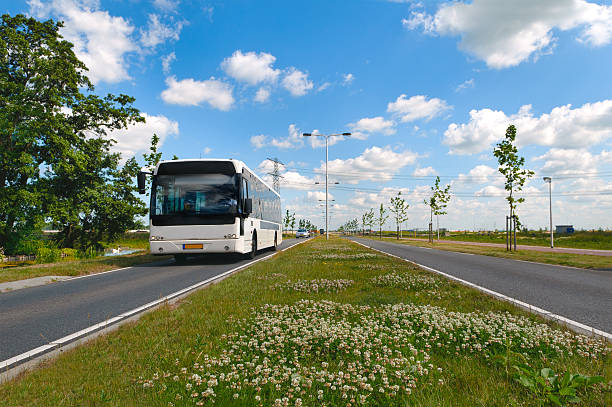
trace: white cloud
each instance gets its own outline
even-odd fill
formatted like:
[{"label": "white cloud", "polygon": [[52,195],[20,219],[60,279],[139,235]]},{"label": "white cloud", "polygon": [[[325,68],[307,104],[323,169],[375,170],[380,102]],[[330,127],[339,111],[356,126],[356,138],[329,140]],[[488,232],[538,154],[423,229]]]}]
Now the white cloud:
[{"label": "white cloud", "polygon": [[[310,201],[318,202],[320,200],[324,201],[325,199],[325,192],[323,191],[308,191],[307,195],[307,199]],[[328,192],[328,202],[334,199],[334,195]]]},{"label": "white cloud", "polygon": [[507,195],[507,193],[505,189],[504,188],[492,185],[488,185],[480,189],[473,194],[478,197],[483,196],[494,196],[503,197]]},{"label": "white cloud", "polygon": [[455,88],[455,92],[460,92],[466,89],[473,88],[475,85],[474,79],[472,78],[470,79],[465,81],[459,85]]},{"label": "white cloud", "polygon": [[211,153],[212,151],[213,150],[209,147],[205,147],[202,152],[203,152],[204,155],[207,155]]},{"label": "white cloud", "polygon": [[331,83],[329,82],[325,82],[319,86],[316,91],[319,92],[321,92],[325,90],[331,86]]},{"label": "white cloud", "polygon": [[271,138],[268,143],[268,137],[262,134],[250,137],[250,141],[254,148],[258,149],[268,145],[274,147],[281,149],[290,149],[303,147],[304,141],[300,131],[295,124],[290,124],[288,128],[288,137]]},{"label": "white cloud", "polygon": [[176,60],[176,56],[174,52],[171,53],[163,57],[162,58],[162,67],[164,75],[169,73],[172,62]]},{"label": "white cloud", "polygon": [[179,132],[179,127],[178,122],[169,119],[162,115],[157,116],[140,113],[145,118],[146,122],[129,125],[127,129],[117,130],[109,132],[109,137],[115,139],[117,143],[112,146],[112,151],[121,153],[124,160],[139,153],[148,151],[151,144],[151,139],[154,133],[159,137],[158,149],[162,146],[168,136],[178,136]]},{"label": "white cloud", "polygon": [[250,140],[251,144],[255,149],[259,149],[264,147],[265,145],[266,140],[266,136],[262,134],[259,135],[251,136]]},{"label": "white cloud", "polygon": [[270,90],[266,88],[260,88],[256,93],[255,98],[254,96],[254,101],[261,103],[263,103],[269,100],[270,94]]},{"label": "white cloud", "polygon": [[[414,197],[415,193],[418,194],[417,190],[411,190],[408,188],[385,187],[381,190],[376,192],[369,192],[357,191],[350,200],[351,205],[359,208],[364,211],[372,207],[377,215],[381,203],[388,207],[390,199],[397,196],[398,192],[401,192],[402,197],[408,202],[411,209],[415,201],[418,202],[423,200],[420,196]],[[393,222],[391,216],[386,222]],[[359,217],[360,223],[361,221],[361,217]]]},{"label": "white cloud", "polygon": [[[361,155],[354,158],[350,158],[345,160],[339,159],[332,160],[328,162],[328,172],[332,174],[335,178],[342,179],[348,183],[355,184],[365,180],[381,182],[388,181],[404,167],[415,163],[419,155],[409,150],[395,152],[390,146],[380,147],[374,146],[366,149]],[[323,163],[316,171],[320,173],[325,173],[325,164]]]},{"label": "white cloud", "polygon": [[549,52],[555,41],[553,30],[567,30],[583,28],[578,41],[594,46],[600,46],[608,44],[612,38],[612,6],[601,5],[583,0],[475,0],[471,3],[455,2],[448,2],[440,6],[434,16],[423,12],[412,12],[411,18],[402,20],[404,25],[410,29],[422,27],[426,33],[448,36],[461,36],[459,48],[485,61],[489,67],[500,69],[518,65],[530,57]]},{"label": "white cloud", "polygon": [[268,53],[262,52],[258,54],[254,52],[248,52],[244,53],[240,50],[236,50],[231,56],[223,60],[221,67],[229,76],[239,81],[245,82],[251,85],[256,85],[263,82],[275,82],[281,71],[272,67],[276,59],[274,56]]},{"label": "white cloud", "polygon": [[438,174],[437,173],[433,167],[429,166],[427,167],[421,168],[417,168],[414,170],[412,175],[416,177],[424,177],[434,175]]},{"label": "white cloud", "polygon": [[394,121],[386,120],[380,116],[376,117],[370,118],[363,118],[355,123],[348,124],[352,131],[352,137],[359,139],[364,139],[373,134],[391,135],[396,133]]},{"label": "white cloud", "polygon": [[350,85],[354,80],[355,78],[353,74],[352,73],[348,73],[343,75],[343,85],[346,86]]},{"label": "white cloud", "polygon": [[290,124],[288,128],[288,136],[285,138],[273,138],[270,143],[274,147],[284,149],[299,148],[303,146],[304,142],[303,138],[300,131],[294,124]]},{"label": "white cloud", "polygon": [[195,106],[204,101],[214,108],[224,111],[229,110],[235,101],[232,92],[232,87],[228,84],[213,78],[208,80],[200,81],[192,79],[184,79],[178,82],[175,77],[171,76],[166,79],[167,89],[162,92],[161,97],[166,103],[182,105],[190,105]]},{"label": "white cloud", "polygon": [[388,105],[387,111],[399,117],[402,122],[408,122],[420,119],[430,120],[439,115],[446,110],[450,109],[450,106],[443,100],[437,98],[433,98],[428,100],[426,96],[420,95],[413,96],[407,99],[404,93],[397,98],[395,102],[390,102]]},{"label": "white cloud", "polygon": [[544,154],[533,158],[536,161],[546,161],[539,172],[546,174],[553,174],[557,175],[562,174],[583,173],[591,173],[595,172],[600,161],[605,161],[607,152],[602,152],[603,156],[594,155],[585,149],[568,149],[552,148]]},{"label": "white cloud", "polygon": [[178,7],[180,3],[180,0],[154,0],[153,3],[155,7],[161,10],[168,12],[175,12]]},{"label": "white cloud", "polygon": [[294,96],[302,96],[306,94],[310,90],[314,87],[313,82],[308,79],[308,74],[301,71],[293,67],[290,67],[282,81],[283,87],[287,90]]},{"label": "white cloud", "polygon": [[141,30],[141,43],[146,47],[153,48],[162,43],[168,40],[173,40],[177,41],[183,26],[183,22],[176,22],[170,21],[171,24],[167,25],[163,24],[160,20],[160,16],[156,14],[149,14],[148,19],[148,25],[147,30]]},{"label": "white cloud", "polygon": [[533,117],[530,105],[522,106],[516,114],[508,116],[502,111],[495,111],[490,109],[474,110],[470,111],[470,119],[468,123],[458,124],[454,123],[450,124],[444,134],[444,143],[450,147],[450,152],[454,154],[471,154],[490,149],[492,144],[503,137],[508,124],[514,124],[517,128],[517,144],[521,146],[531,145],[554,146],[560,148],[584,148],[598,144],[612,137],[612,99],[586,104],[573,110],[570,104],[554,108],[550,113],[543,114],[539,117]]},{"label": "white cloud", "polygon": [[[317,188],[314,183],[321,178],[310,178],[301,174],[297,171],[287,170],[284,165],[279,165],[279,171],[281,175],[280,183],[281,189],[287,189],[308,191]],[[264,180],[270,184],[272,184],[273,179],[270,174],[274,169],[274,163],[269,160],[263,160],[257,168],[257,172],[263,175]]]},{"label": "white cloud", "polygon": [[480,184],[491,182],[492,178],[499,174],[497,169],[486,165],[481,165],[476,166],[470,170],[467,174],[459,174],[457,179],[457,183],[462,184],[467,184],[471,183]]},{"label": "white cloud", "polygon": [[30,7],[30,13],[38,18],[56,17],[64,21],[64,26],[60,31],[64,38],[74,44],[74,51],[78,58],[85,63],[89,70],[87,75],[94,85],[100,82],[114,83],[130,79],[126,55],[137,50],[135,42],[132,38],[134,28],[129,21],[121,17],[113,17],[106,11],[99,10],[98,1],[59,0],[55,0],[45,3],[39,0],[30,0],[28,3]]}]

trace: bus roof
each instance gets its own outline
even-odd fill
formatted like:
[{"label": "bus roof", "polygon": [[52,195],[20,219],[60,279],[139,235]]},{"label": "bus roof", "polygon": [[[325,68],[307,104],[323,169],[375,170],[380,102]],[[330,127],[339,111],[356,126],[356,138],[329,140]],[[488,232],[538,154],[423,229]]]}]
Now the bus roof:
[{"label": "bus roof", "polygon": [[160,165],[165,164],[179,163],[192,162],[231,162],[234,166],[237,173],[241,173],[243,169],[245,169],[255,176],[268,188],[273,192],[280,198],[280,194],[276,191],[244,163],[243,161],[234,159],[224,159],[207,158],[203,159],[188,159],[168,160],[164,160],[159,162],[155,169],[154,174],[157,175]]}]

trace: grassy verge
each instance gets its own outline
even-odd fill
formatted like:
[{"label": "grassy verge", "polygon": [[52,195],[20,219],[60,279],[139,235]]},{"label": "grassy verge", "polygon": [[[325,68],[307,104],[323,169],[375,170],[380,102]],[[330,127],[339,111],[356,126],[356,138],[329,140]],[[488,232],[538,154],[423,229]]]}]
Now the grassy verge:
[{"label": "grassy verge", "polygon": [[[555,235],[554,240],[555,246],[561,248],[574,248],[585,249],[608,250],[612,249],[612,231],[579,231],[572,234]],[[505,232],[497,232],[479,233],[469,232],[467,233],[451,233],[448,237],[441,233],[440,239],[446,241],[465,241],[470,242],[506,244],[506,238]],[[517,233],[517,244],[522,245],[527,245],[549,247],[550,243],[550,236],[546,232],[534,231]],[[415,235],[409,232],[404,232],[402,237],[415,237],[423,239],[428,239],[428,235],[421,233]],[[383,237],[396,237],[395,232],[383,231]],[[434,237],[437,233],[434,229]]]},{"label": "grassy verge", "polygon": [[[0,387],[0,398],[6,405],[175,406],[214,405],[226,406],[319,405],[475,406],[540,406],[539,398],[512,378],[512,364],[522,359],[535,369],[550,367],[556,371],[605,376],[606,382],[612,379],[612,359],[602,344],[568,333],[506,304],[387,256],[380,255],[348,241],[315,239],[260,263],[202,291],[194,293],[177,306],[166,306],[144,316],[140,321],[70,351],[41,368]],[[601,406],[611,401],[607,385],[596,384],[589,389],[577,391],[583,406]]]},{"label": "grassy verge", "polygon": [[50,275],[65,276],[76,276],[97,273],[110,270],[169,258],[169,256],[152,256],[148,254],[149,248],[149,242],[148,233],[135,233],[131,234],[126,234],[116,241],[107,245],[110,247],[117,247],[146,250],[145,252],[135,253],[130,255],[114,256],[105,257],[101,256],[90,259],[76,259],[73,257],[67,258],[59,262],[38,264],[36,261],[30,261],[18,263],[0,263],[0,283]]},{"label": "grassy verge", "polygon": [[168,256],[153,256],[149,254],[139,253],[129,255],[105,257],[99,257],[92,259],[64,261],[55,263],[26,265],[22,266],[8,267],[0,269],[0,283],[44,276],[77,276],[91,274],[134,265],[156,261],[168,258]]},{"label": "grassy verge", "polygon": [[[425,242],[410,240],[398,240],[395,238],[388,238],[382,237],[384,241],[422,247],[432,247],[441,250],[454,251],[458,252],[484,255],[551,264],[569,266],[590,269],[612,269],[612,257],[552,252],[541,252],[530,250],[522,249],[517,252],[508,252],[503,248],[454,244],[448,242],[438,243],[435,240],[433,244]],[[376,236],[370,239],[379,240]]]}]

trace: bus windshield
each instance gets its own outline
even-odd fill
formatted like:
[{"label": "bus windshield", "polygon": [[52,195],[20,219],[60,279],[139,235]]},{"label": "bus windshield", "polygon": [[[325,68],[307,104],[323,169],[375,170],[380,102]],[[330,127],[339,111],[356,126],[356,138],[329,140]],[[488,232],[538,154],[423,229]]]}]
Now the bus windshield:
[{"label": "bus windshield", "polygon": [[173,215],[225,215],[237,213],[237,198],[238,194],[237,181],[237,175],[213,174],[185,174],[183,175],[160,175],[155,177],[153,185],[152,206],[152,215],[156,216]]}]

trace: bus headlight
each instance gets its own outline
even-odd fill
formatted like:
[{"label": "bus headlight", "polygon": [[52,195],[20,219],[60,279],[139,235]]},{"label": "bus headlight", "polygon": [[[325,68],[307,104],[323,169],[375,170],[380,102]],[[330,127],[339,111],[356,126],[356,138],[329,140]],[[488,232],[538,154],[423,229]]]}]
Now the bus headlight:
[{"label": "bus headlight", "polygon": [[229,234],[224,236],[225,239],[234,239],[236,238],[236,234],[235,233],[233,234]]},{"label": "bus headlight", "polygon": [[163,236],[151,236],[150,239],[152,241],[157,241],[164,240]]}]

